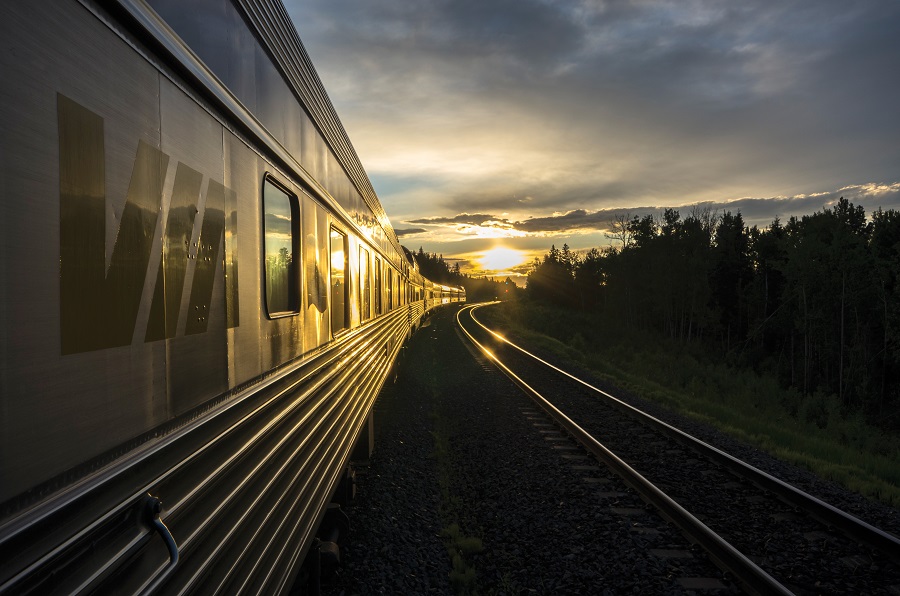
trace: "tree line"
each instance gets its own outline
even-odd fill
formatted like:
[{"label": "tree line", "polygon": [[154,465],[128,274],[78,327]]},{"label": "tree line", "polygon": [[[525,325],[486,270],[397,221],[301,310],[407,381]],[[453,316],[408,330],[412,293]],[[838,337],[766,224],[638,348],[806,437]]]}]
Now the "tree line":
[{"label": "tree line", "polygon": [[458,261],[451,266],[444,260],[442,255],[425,252],[421,246],[417,252],[413,253],[421,274],[434,282],[446,285],[463,287],[466,291],[467,302],[478,302],[501,299],[516,291],[516,285],[508,278],[502,282],[488,277],[475,277],[461,272]]},{"label": "tree line", "polygon": [[673,341],[702,347],[709,355],[723,355],[728,362],[777,375],[781,382],[806,394],[818,392],[837,395],[847,411],[862,411],[889,427],[900,428],[900,212],[878,209],[868,219],[862,206],[855,206],[842,197],[835,206],[782,223],[777,217],[767,228],[746,227],[740,212],[716,214],[696,206],[684,219],[677,210],[666,209],[661,217],[617,215],[609,235],[615,245],[578,254],[565,245],[532,262],[526,293],[530,299],[554,306],[596,313],[604,322],[667,336]]}]

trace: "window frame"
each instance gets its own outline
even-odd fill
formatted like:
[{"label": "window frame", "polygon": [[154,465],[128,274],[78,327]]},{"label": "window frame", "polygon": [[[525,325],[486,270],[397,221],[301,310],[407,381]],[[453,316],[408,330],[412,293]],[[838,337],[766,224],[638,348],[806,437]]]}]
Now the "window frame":
[{"label": "window frame", "polygon": [[370,250],[359,243],[358,250],[359,272],[359,295],[360,321],[364,322],[372,319],[372,281],[371,277],[372,271]]},{"label": "window frame", "polygon": [[374,306],[375,316],[384,314],[383,299],[383,268],[382,261],[376,254],[374,268],[374,287],[375,295]]},{"label": "window frame", "polygon": [[[263,234],[262,243],[262,301],[267,317],[272,320],[296,316],[300,314],[302,307],[302,281],[300,271],[301,251],[301,215],[299,197],[269,173],[265,173],[263,177],[262,191],[260,197],[260,202],[262,210],[262,230]],[[287,197],[290,205],[291,217],[290,227],[291,231],[291,261],[287,276],[288,285],[287,289],[288,309],[274,311],[270,310],[270,278],[267,266],[268,261],[266,217],[268,213],[265,199],[267,186],[270,186]]]},{"label": "window frame", "polygon": [[393,281],[394,275],[394,268],[389,266],[385,268],[387,272],[386,280],[387,298],[386,296],[387,310],[388,312],[392,311],[394,308]]},{"label": "window frame", "polygon": [[[330,314],[329,318],[332,337],[351,329],[350,310],[350,298],[349,285],[350,281],[349,252],[349,235],[333,224],[329,228],[329,288],[328,293]],[[342,238],[343,258],[343,323],[339,328],[335,328],[335,318],[334,289],[334,250],[335,233]]]}]

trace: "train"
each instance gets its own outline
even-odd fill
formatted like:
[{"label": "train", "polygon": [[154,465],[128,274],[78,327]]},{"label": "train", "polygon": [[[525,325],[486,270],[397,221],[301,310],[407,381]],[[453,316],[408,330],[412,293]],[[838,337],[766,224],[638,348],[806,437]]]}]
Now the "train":
[{"label": "train", "polygon": [[314,556],[330,539],[321,532],[352,487],[351,461],[368,457],[372,449],[373,405],[405,342],[435,307],[465,300],[465,289],[435,283],[422,275],[412,255],[401,245],[286,11],[278,0],[53,0],[45,2],[4,2],[0,8],[0,227],[0,329],[0,593],[286,593],[314,585]]}]

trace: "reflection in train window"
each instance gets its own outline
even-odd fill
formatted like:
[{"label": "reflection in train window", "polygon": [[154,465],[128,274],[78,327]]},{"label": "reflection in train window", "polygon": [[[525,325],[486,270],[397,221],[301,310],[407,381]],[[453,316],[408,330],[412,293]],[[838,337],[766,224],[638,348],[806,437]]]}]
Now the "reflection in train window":
[{"label": "reflection in train window", "polygon": [[387,307],[389,311],[394,307],[393,300],[393,269],[389,267],[387,269]]},{"label": "reflection in train window", "polygon": [[369,250],[360,247],[359,252],[360,299],[360,316],[363,321],[371,318],[371,270]]},{"label": "reflection in train window", "polygon": [[263,195],[265,245],[265,296],[267,311],[271,317],[299,312],[298,272],[299,240],[299,206],[297,197],[290,194],[267,178],[264,182]]},{"label": "reflection in train window", "polygon": [[348,262],[346,236],[332,227],[330,235],[331,263],[331,313],[332,333],[336,333],[348,327],[348,302],[347,298],[348,290],[346,282]]},{"label": "reflection in train window", "polygon": [[375,314],[378,315],[383,314],[382,301],[383,284],[382,283],[382,269],[381,260],[376,256],[375,261],[374,275],[375,273]]},{"label": "reflection in train window", "polygon": [[393,278],[392,291],[394,298],[392,303],[396,306],[400,306],[402,298],[400,290],[400,276],[398,271],[397,273]]}]

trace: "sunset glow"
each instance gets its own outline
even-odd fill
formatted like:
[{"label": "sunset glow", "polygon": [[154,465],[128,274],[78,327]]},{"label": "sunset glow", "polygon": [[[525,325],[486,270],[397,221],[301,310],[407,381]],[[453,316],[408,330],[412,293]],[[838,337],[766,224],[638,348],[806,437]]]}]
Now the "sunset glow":
[{"label": "sunset glow", "polygon": [[340,270],[344,269],[345,265],[345,259],[343,251],[333,251],[331,255],[331,266],[333,270]]},{"label": "sunset glow", "polygon": [[513,238],[526,236],[525,232],[505,227],[496,227],[495,226],[458,226],[457,233],[484,239],[497,238]]},{"label": "sunset glow", "polygon": [[487,271],[503,271],[522,264],[527,258],[526,254],[521,251],[504,247],[497,247],[489,250],[484,251],[478,261],[483,269]]}]

